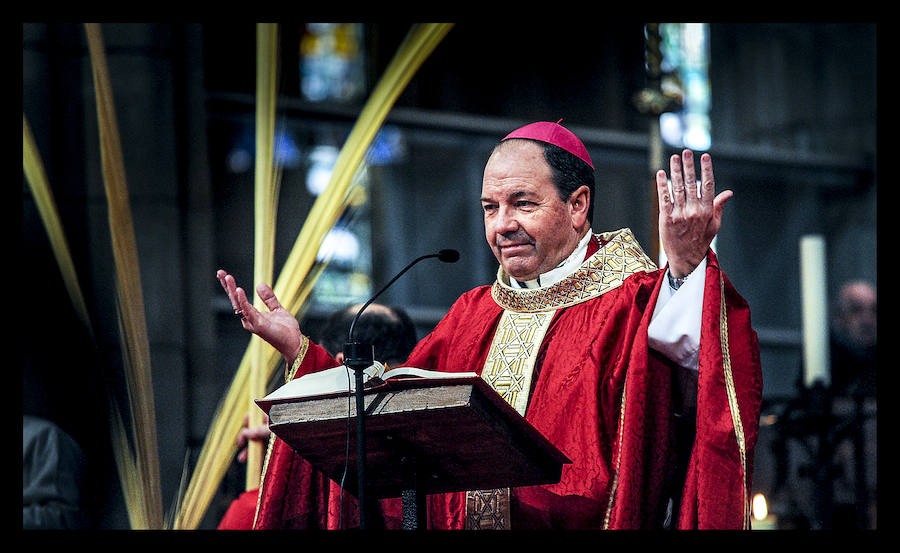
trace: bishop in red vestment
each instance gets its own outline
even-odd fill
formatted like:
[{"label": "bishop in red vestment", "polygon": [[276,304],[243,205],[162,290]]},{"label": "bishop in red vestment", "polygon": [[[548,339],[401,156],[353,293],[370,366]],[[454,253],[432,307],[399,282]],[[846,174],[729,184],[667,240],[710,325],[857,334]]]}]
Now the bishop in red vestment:
[{"label": "bishop in red vestment", "polygon": [[[695,182],[692,152],[671,158],[671,186],[664,170],[657,175],[661,235],[669,263],[661,270],[645,255],[628,229],[596,234],[589,229],[593,166],[580,140],[559,124],[537,123],[513,132],[499,145],[486,166],[482,194],[487,242],[501,263],[496,282],[464,293],[432,332],[417,345],[406,365],[441,371],[475,371],[571,460],[557,484],[501,490],[474,490],[428,496],[428,529],[513,528],[603,529],[681,528],[740,529],[749,527],[749,494],[762,388],[758,348],[747,305],[730,284],[708,244],[718,230],[728,191],[715,197],[710,157],[701,157],[701,183]],[[357,514],[353,497],[340,498],[340,488],[274,436],[269,447],[253,528],[334,528],[354,526]],[[339,365],[320,347],[305,338],[265,285],[258,289],[270,312],[257,312],[231,277],[220,271],[220,279],[249,330],[262,336],[286,356],[294,377]],[[678,302],[696,307],[670,339],[660,329],[660,310]],[[400,528],[400,500],[381,500],[376,518],[386,528]],[[568,175],[590,170],[590,184]]]}]

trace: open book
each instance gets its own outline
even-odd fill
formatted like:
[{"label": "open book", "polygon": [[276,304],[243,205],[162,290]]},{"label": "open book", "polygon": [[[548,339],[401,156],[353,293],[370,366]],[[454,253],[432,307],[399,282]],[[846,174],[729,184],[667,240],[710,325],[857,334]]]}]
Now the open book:
[{"label": "open book", "polygon": [[[344,394],[355,392],[356,382],[355,372],[343,365],[337,367],[307,374],[288,382],[257,402],[260,406],[299,399]],[[434,371],[412,367],[400,367],[388,370],[377,361],[364,371],[363,380],[364,390],[384,386],[391,380],[412,378],[419,379],[456,379],[476,377],[475,372],[448,372]]]}]

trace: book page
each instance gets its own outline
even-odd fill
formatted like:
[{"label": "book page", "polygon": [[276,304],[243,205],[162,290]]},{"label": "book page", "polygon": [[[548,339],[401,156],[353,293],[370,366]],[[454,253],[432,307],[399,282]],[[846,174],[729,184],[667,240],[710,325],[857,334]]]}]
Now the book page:
[{"label": "book page", "polygon": [[435,371],[412,367],[399,367],[385,372],[379,377],[383,380],[388,380],[394,378],[404,378],[413,377],[430,379],[453,378],[464,378],[477,376],[476,372],[453,372]]},{"label": "book page", "polygon": [[[336,367],[304,375],[286,383],[261,400],[267,402],[277,400],[290,399],[351,392],[355,391],[356,376],[352,370],[342,364],[341,366]],[[364,371],[364,387],[371,379],[376,378],[384,372],[384,366],[376,361],[373,365]]]},{"label": "book page", "polygon": [[[283,385],[258,402],[262,404],[269,404],[282,401],[355,392],[356,376],[352,370],[344,365],[304,375]],[[364,371],[364,385],[366,389],[384,385],[390,379],[404,379],[409,378],[430,380],[437,379],[468,378],[478,376],[473,372],[450,372],[434,371],[412,367],[400,367],[385,371],[384,365],[376,361],[373,365]]]}]

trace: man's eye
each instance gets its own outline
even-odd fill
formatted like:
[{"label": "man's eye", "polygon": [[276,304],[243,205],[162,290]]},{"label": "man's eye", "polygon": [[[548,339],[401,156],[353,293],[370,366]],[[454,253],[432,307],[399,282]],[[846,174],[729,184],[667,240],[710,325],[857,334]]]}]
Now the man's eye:
[{"label": "man's eye", "polygon": [[497,207],[496,205],[492,204],[483,204],[483,210],[486,212],[492,211],[496,209]]},{"label": "man's eye", "polygon": [[518,207],[531,207],[536,205],[536,203],[532,201],[524,200],[519,200],[521,201],[517,201],[515,205]]}]

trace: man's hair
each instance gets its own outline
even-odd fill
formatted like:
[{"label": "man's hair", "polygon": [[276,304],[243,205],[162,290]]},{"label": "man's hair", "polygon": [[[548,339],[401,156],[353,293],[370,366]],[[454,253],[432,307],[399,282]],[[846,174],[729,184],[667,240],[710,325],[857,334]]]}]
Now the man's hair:
[{"label": "man's hair", "polygon": [[[375,360],[395,367],[405,362],[417,342],[415,326],[406,312],[397,307],[388,307],[390,313],[380,309],[364,311],[354,327],[354,339],[362,343],[373,344]],[[347,338],[350,325],[359,308],[351,306],[334,313],[327,319],[321,333],[319,344],[333,356],[342,351]]]},{"label": "man's hair", "polygon": [[501,142],[494,148],[495,152],[503,143],[520,140],[526,140],[542,146],[545,160],[551,169],[551,178],[557,189],[558,195],[561,201],[566,202],[574,191],[583,186],[587,186],[590,191],[590,198],[588,204],[587,223],[592,226],[593,218],[595,191],[595,178],[593,169],[585,162],[576,156],[557,146],[543,141],[523,138],[513,138]]}]

